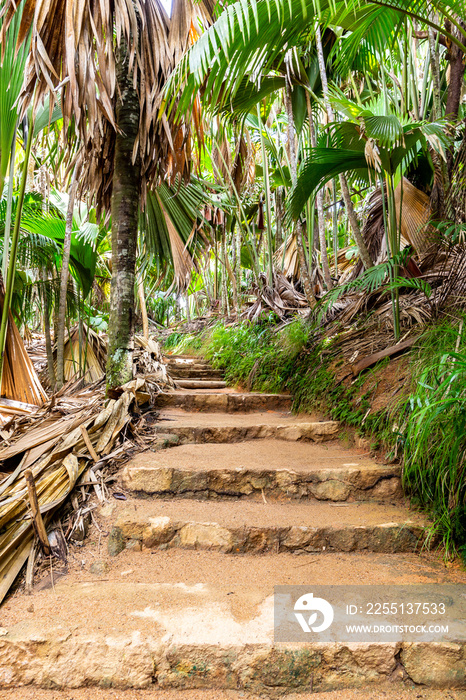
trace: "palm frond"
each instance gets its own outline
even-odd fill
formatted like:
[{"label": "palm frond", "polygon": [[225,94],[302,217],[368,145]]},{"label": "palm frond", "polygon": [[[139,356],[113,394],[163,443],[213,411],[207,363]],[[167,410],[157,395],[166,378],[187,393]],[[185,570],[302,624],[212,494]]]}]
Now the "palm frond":
[{"label": "palm frond", "polygon": [[17,12],[7,28],[0,12],[0,33],[2,37],[0,44],[0,183],[0,198],[2,193],[4,181],[8,168],[13,138],[19,114],[17,102],[23,83],[25,66],[28,54],[30,39],[30,33],[25,37],[25,41],[16,54],[15,50],[25,1],[18,4]]},{"label": "palm frond", "polygon": [[298,218],[304,208],[306,203],[311,196],[328,182],[342,173],[351,173],[356,175],[360,172],[365,175],[368,169],[368,165],[363,151],[344,149],[318,147],[310,150],[310,154],[301,171],[296,185],[293,189],[289,200],[288,207],[290,213],[293,218]]},{"label": "palm frond", "polygon": [[16,64],[14,46],[7,52],[3,50],[10,27],[15,29],[14,43],[27,55],[26,38],[32,36],[27,66],[17,67],[23,85],[21,100],[23,113],[31,104],[35,114],[48,94],[53,101],[60,85],[64,132],[73,121],[83,144],[81,156],[89,167],[83,172],[87,175],[87,190],[96,197],[99,207],[109,205],[112,177],[111,161],[115,143],[116,68],[120,47],[124,45],[128,58],[128,70],[139,96],[139,128],[133,156],[140,156],[142,168],[142,194],[144,199],[146,186],[168,172],[174,177],[173,167],[185,177],[190,173],[189,124],[159,116],[163,101],[162,90],[166,79],[192,41],[198,27],[208,25],[212,19],[214,0],[174,0],[171,15],[167,13],[161,0],[149,0],[135,3],[126,1],[89,3],[72,0],[56,0],[52,6],[48,0],[38,0],[26,3],[24,12],[20,16],[16,0],[4,0],[0,12],[4,19],[0,34],[3,55]]},{"label": "palm frond", "polygon": [[147,263],[148,259],[153,260],[159,269],[168,264],[173,266],[175,283],[178,290],[184,291],[189,284],[194,265],[192,254],[196,252],[197,240],[196,234],[198,223],[203,218],[200,210],[205,200],[205,193],[197,181],[193,180],[188,186],[179,181],[173,188],[162,181],[157,190],[148,192],[145,210],[140,212],[140,226],[145,260],[143,264]]}]

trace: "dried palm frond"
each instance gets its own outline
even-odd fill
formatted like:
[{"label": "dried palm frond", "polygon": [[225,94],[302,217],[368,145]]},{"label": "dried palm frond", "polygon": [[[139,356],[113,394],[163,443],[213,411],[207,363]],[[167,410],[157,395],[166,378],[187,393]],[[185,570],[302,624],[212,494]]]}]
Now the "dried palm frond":
[{"label": "dried palm frond", "polygon": [[223,182],[227,180],[232,170],[231,153],[230,145],[224,133],[220,141],[214,141],[212,149],[212,159],[214,166],[214,170],[215,178],[217,183]]},{"label": "dried palm frond", "polygon": [[167,371],[167,366],[163,363],[161,350],[158,342],[151,338],[147,339],[142,336],[135,335],[135,349],[133,357],[136,375],[149,377],[165,388],[175,386]]},{"label": "dried palm frond", "polygon": [[[433,229],[428,225],[432,214],[429,197],[411,184],[405,177],[403,183],[403,192],[399,183],[395,191],[395,202],[397,218],[399,221],[400,213],[400,202],[402,211],[401,226],[401,249],[410,244],[418,255],[422,255],[431,247],[434,240]],[[366,207],[366,219],[361,232],[374,265],[378,265],[387,259],[387,252],[383,213],[384,207],[380,187],[371,194]],[[345,277],[345,282],[358,277],[363,273],[364,269],[362,262],[358,260],[349,277]]]},{"label": "dried palm frond", "polygon": [[103,485],[97,477],[105,466],[117,454],[125,450],[127,428],[133,419],[131,407],[136,406],[136,421],[139,414],[139,405],[146,404],[159,390],[159,385],[153,378],[137,378],[122,386],[120,396],[105,403],[105,386],[102,381],[72,394],[60,392],[49,405],[42,408],[33,416],[13,419],[3,429],[6,442],[0,450],[0,471],[3,477],[0,483],[0,604],[34,547],[34,528],[28,501],[25,471],[31,469],[36,488],[40,510],[46,526],[68,498],[75,487],[83,482],[93,484],[96,492],[103,490]]},{"label": "dried palm frond", "polygon": [[[213,0],[174,0],[170,17],[161,0],[104,2],[90,3],[71,0],[35,0],[24,5],[18,37],[19,46],[32,31],[31,47],[22,94],[23,111],[33,101],[34,108],[41,104],[48,93],[53,94],[50,104],[52,110],[57,89],[61,88],[65,135],[70,120],[74,119],[83,147],[82,155],[90,166],[86,169],[87,181],[82,183],[95,198],[100,207],[107,207],[111,193],[113,152],[115,144],[115,107],[117,92],[116,67],[120,46],[125,46],[128,57],[128,69],[139,96],[139,130],[133,156],[140,155],[142,170],[142,192],[144,196],[148,184],[164,174],[186,176],[190,168],[189,124],[176,123],[174,116],[158,118],[163,103],[162,90],[167,78],[197,34],[196,27],[210,23],[213,11]],[[5,17],[0,38],[0,45],[4,46],[4,35],[18,6],[17,0],[5,0],[1,12]]]},{"label": "dried palm frond", "polygon": [[[11,402],[19,402],[35,406],[41,406],[47,397],[26,350],[10,311],[7,330],[5,351],[3,363],[3,371],[0,395],[9,400],[10,404],[2,407],[0,397],[0,425],[5,416],[10,414],[14,408]],[[3,307],[3,289],[0,289],[0,314]]]},{"label": "dried palm frond", "polygon": [[286,240],[276,251],[274,255],[274,264],[278,267],[282,268],[284,275],[289,279],[299,279],[299,263],[295,236],[288,236]]},{"label": "dried palm frond", "polygon": [[246,182],[248,174],[246,167],[248,161],[249,149],[248,143],[245,139],[243,135],[237,140],[231,176],[237,193],[240,194],[243,187]]},{"label": "dried palm frond", "polygon": [[266,274],[262,273],[259,278],[259,287],[255,283],[252,288],[252,294],[256,295],[256,299],[242,315],[242,318],[252,321],[258,320],[264,312],[269,313],[271,311],[275,313],[283,320],[291,313],[296,313],[308,308],[308,304],[304,295],[296,289],[294,285],[281,273],[274,271],[273,276],[273,287],[268,286]]},{"label": "dried palm frond", "polygon": [[[101,379],[105,373],[106,351],[106,343],[102,337],[85,324],[83,322],[81,330],[78,325],[71,329],[70,334],[65,336],[64,351],[64,380],[67,382],[79,376],[83,377],[85,384],[92,383]],[[53,351],[54,353],[54,361],[56,364],[57,347],[55,346]]]},{"label": "dried palm frond", "polygon": [[403,241],[412,246],[418,255],[420,255],[427,251],[433,244],[433,229],[428,225],[432,215],[429,197],[423,192],[415,187],[405,178],[403,178],[403,188],[400,182],[395,191],[395,202],[397,218],[400,219],[400,206],[402,211],[401,224],[401,236]]},{"label": "dried palm frond", "polygon": [[[283,269],[283,275],[288,279],[297,282],[301,279],[300,273],[299,262],[295,234],[287,238],[286,242],[282,243],[274,254],[274,264],[278,267]],[[317,263],[317,256],[316,251],[313,251],[313,263],[311,273],[311,280],[313,287],[314,296],[320,296],[324,288],[323,277],[321,270]]]},{"label": "dried palm frond", "polygon": [[[61,394],[98,382],[104,378],[106,369],[107,349],[107,335],[99,335],[85,324],[83,322],[81,333],[78,325],[72,328],[69,335],[65,334],[64,361],[64,375],[66,384]],[[159,343],[152,338],[146,339],[142,336],[135,335],[134,340],[135,347],[133,356],[134,376],[150,376],[151,380],[163,387],[171,387],[173,384],[166,372],[166,368],[163,362]],[[57,349],[55,345],[53,350],[55,363],[56,361]]]},{"label": "dried palm frond", "polygon": [[162,203],[161,198],[157,195],[158,200],[165,220],[170,242],[173,262],[175,284],[179,292],[184,292],[189,285],[191,278],[191,274],[195,266],[188,248],[188,243],[184,244],[169,215]]}]

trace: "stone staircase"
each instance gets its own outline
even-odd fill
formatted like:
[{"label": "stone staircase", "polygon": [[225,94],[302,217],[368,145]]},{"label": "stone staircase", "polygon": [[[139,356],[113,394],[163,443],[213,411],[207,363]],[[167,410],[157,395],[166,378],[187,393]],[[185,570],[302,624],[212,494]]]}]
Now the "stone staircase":
[{"label": "stone staircase", "polygon": [[48,687],[75,687],[91,685],[177,690],[181,700],[185,689],[211,689],[264,694],[267,698],[290,693],[366,687],[368,699],[375,688],[394,681],[403,693],[404,682],[448,689],[466,685],[466,649],[464,644],[344,643],[273,644],[273,590],[275,585],[397,584],[466,582],[465,572],[444,568],[440,555],[418,554],[426,536],[425,519],[403,502],[399,466],[377,464],[361,449],[346,449],[337,439],[339,424],[312,416],[290,414],[290,396],[243,393],[227,388],[220,375],[199,359],[180,356],[167,359],[176,388],[160,399],[161,413],[154,431],[153,448],[134,457],[121,470],[115,490],[126,494],[126,500],[114,500],[98,509],[97,526],[70,574],[28,597],[16,596],[1,619],[9,634],[0,638],[0,685],[32,683]]},{"label": "stone staircase", "polygon": [[197,389],[204,390],[221,389],[226,388],[227,384],[223,381],[223,377],[222,373],[214,369],[205,361],[184,356],[173,356],[167,358],[167,362],[169,373],[175,382],[175,386],[180,389]]}]

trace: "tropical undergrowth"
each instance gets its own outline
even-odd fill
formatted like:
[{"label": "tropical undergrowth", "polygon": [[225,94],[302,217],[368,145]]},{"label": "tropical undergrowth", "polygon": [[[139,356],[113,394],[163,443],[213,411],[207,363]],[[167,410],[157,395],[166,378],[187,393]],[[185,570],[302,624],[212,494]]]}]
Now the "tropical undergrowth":
[{"label": "tropical undergrowth", "polygon": [[215,368],[222,369],[228,382],[253,390],[276,392],[284,391],[293,394],[293,410],[319,412],[356,430],[359,435],[370,438],[371,447],[380,449],[390,459],[399,458],[403,464],[403,482],[405,490],[414,503],[429,513],[432,519],[432,538],[443,543],[447,557],[457,553],[466,559],[466,314],[459,314],[427,327],[409,358],[411,385],[380,410],[374,411],[372,406],[378,383],[383,376],[388,358],[355,379],[343,381],[337,379],[344,363],[332,350],[332,340],[316,340],[316,328],[301,321],[294,321],[280,330],[273,323],[225,325],[221,322],[197,335],[176,333],[168,337],[165,347],[173,352],[199,354],[209,360]]},{"label": "tropical undergrowth", "polygon": [[200,334],[194,335],[175,333],[167,337],[164,347],[174,353],[191,353],[201,355],[210,361],[213,367],[223,371],[227,382],[240,385],[249,390],[276,392],[289,392],[293,398],[293,410],[297,412],[312,411],[324,414],[349,426],[356,428],[361,435],[370,435],[377,428],[379,433],[388,421],[384,413],[368,415],[371,404],[371,398],[377,387],[376,375],[367,390],[364,389],[371,371],[349,383],[335,382],[335,370],[339,363],[331,349],[329,340],[316,340],[316,326],[298,319],[277,330],[276,324],[271,320],[259,324],[241,323],[227,326],[220,322]]},{"label": "tropical undergrowth", "polygon": [[466,315],[462,314],[454,318],[449,318],[431,328],[424,334],[420,344],[412,359],[413,375],[413,390],[405,409],[405,422],[402,433],[404,462],[403,475],[404,487],[413,500],[430,512],[434,522],[432,534],[441,538],[448,554],[458,551],[466,562]]}]

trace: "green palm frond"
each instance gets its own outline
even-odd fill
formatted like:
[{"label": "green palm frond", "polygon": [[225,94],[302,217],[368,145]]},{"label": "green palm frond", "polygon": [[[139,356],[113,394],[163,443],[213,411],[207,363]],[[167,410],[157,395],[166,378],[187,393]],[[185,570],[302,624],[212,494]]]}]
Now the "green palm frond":
[{"label": "green palm frond", "polygon": [[[30,36],[16,53],[16,45],[24,3],[23,1],[8,27],[5,38],[0,47],[0,198],[2,194],[4,181],[8,168],[13,138],[19,114],[18,98],[23,84],[25,67],[30,43]],[[5,20],[0,16],[0,32]]]},{"label": "green palm frond", "polygon": [[[82,289],[83,298],[87,297],[91,289],[95,274],[98,253],[95,246],[89,244],[89,230],[87,229],[84,234],[78,229],[74,229],[72,233],[70,260],[70,271]],[[28,233],[42,236],[56,242],[62,250],[65,233],[65,219],[54,214],[38,213],[34,215],[26,215],[22,217],[21,226],[24,231]],[[94,236],[96,230],[92,229]]]},{"label": "green palm frond", "polygon": [[[351,292],[364,292],[368,295],[379,289],[385,284],[387,284],[387,290],[390,288],[389,281],[393,271],[404,265],[411,253],[409,249],[405,249],[395,256],[386,261],[364,271],[362,275],[356,279],[339,286],[327,292],[320,302],[318,314],[318,319],[321,320],[339,298]],[[430,285],[422,280],[410,280],[402,278],[395,278],[395,280],[399,280],[399,284],[393,286],[410,286],[421,290],[429,297]]]},{"label": "green palm frond", "polygon": [[201,208],[206,199],[205,191],[195,179],[189,184],[179,183],[171,187],[164,182],[154,191],[148,192],[145,210],[140,213],[139,226],[142,237],[142,244],[143,255],[141,261],[142,267],[154,262],[159,270],[168,265],[173,266],[175,282],[179,290],[184,290],[189,284],[191,273],[194,268],[193,257],[199,242],[196,235],[197,223],[202,220]]},{"label": "green palm frond", "polygon": [[[182,113],[189,110],[195,92],[202,86],[206,101],[214,105],[220,103],[227,105],[240,89],[246,76],[266,74],[270,69],[277,67],[283,57],[283,47],[296,45],[299,35],[316,19],[313,3],[308,0],[250,0],[246,2],[237,2],[226,7],[217,20],[199,39],[182,60],[172,75],[167,87],[167,95],[177,96],[182,88],[178,111]],[[328,3],[323,0],[322,7]]]},{"label": "green palm frond", "polygon": [[[303,166],[296,185],[291,194],[288,209],[292,217],[296,219],[300,214],[309,198],[329,181],[342,173],[368,178],[371,173],[375,177],[380,169],[393,176],[401,165],[404,172],[417,157],[421,148],[428,153],[428,146],[443,155],[449,143],[445,121],[432,122],[410,122],[402,125],[397,116],[375,114],[368,109],[362,109],[350,101],[339,97],[339,101],[346,111],[355,115],[355,122],[343,122],[329,125],[326,135],[321,136],[318,147],[310,150],[310,154]],[[379,164],[373,162],[366,156],[365,148],[368,138],[373,141]],[[323,147],[326,136],[331,147]]]},{"label": "green palm frond", "polygon": [[281,76],[272,76],[263,78],[258,86],[247,77],[244,78],[238,90],[228,104],[219,104],[217,111],[224,115],[233,114],[235,118],[239,118],[244,117],[249,114],[262,99],[279,90],[284,88],[285,84],[285,78]]},{"label": "green palm frond", "polygon": [[328,182],[342,173],[350,173],[355,176],[367,176],[368,165],[363,151],[335,148],[317,148],[310,150],[310,155],[304,164],[296,185],[293,189],[289,202],[289,212],[294,219],[298,218],[310,197]]},{"label": "green palm frond", "polygon": [[[227,104],[239,90],[246,76],[266,74],[272,67],[276,68],[285,50],[297,45],[303,34],[318,18],[320,22],[344,23],[356,33],[350,55],[354,56],[361,39],[370,44],[376,51],[383,48],[388,38],[393,36],[397,26],[397,18],[412,17],[425,26],[431,26],[464,50],[466,42],[466,31],[456,17],[464,16],[464,0],[435,0],[428,4],[421,0],[291,0],[249,0],[228,5],[213,25],[203,34],[178,65],[167,84],[166,93],[173,102],[181,90],[181,97],[178,107],[180,113],[189,112],[193,97],[202,86],[204,93],[204,99],[212,105]],[[461,39],[445,28],[445,19],[450,20],[460,33]],[[436,9],[439,21],[432,21]],[[361,18],[361,28],[357,24]]]},{"label": "green palm frond", "polygon": [[339,26],[348,31],[334,47],[331,54],[331,59],[339,70],[346,73],[352,70],[371,71],[376,67],[381,56],[390,48],[395,45],[397,37],[402,29],[404,18],[400,13],[393,9],[376,5],[369,2],[357,8],[348,7],[345,3],[339,2],[335,14],[330,17],[332,24]]},{"label": "green palm frond", "polygon": [[[355,13],[367,7],[367,5],[378,6],[382,9],[387,9],[395,12],[402,17],[409,17],[416,20],[424,26],[430,26],[464,51],[466,47],[466,30],[459,19],[464,17],[465,9],[464,0],[432,0],[427,3],[423,0],[368,0],[344,0],[344,2],[337,2],[333,4],[334,9],[344,6],[349,14]],[[453,32],[448,30],[445,25],[445,20],[449,21],[456,29],[460,38]]]},{"label": "green palm frond", "polygon": [[364,129],[366,136],[374,140],[383,148],[390,148],[397,144],[402,144],[404,135],[403,128],[397,116],[393,115],[385,115],[383,116],[375,115],[369,112],[362,111],[360,117],[364,124]]}]

